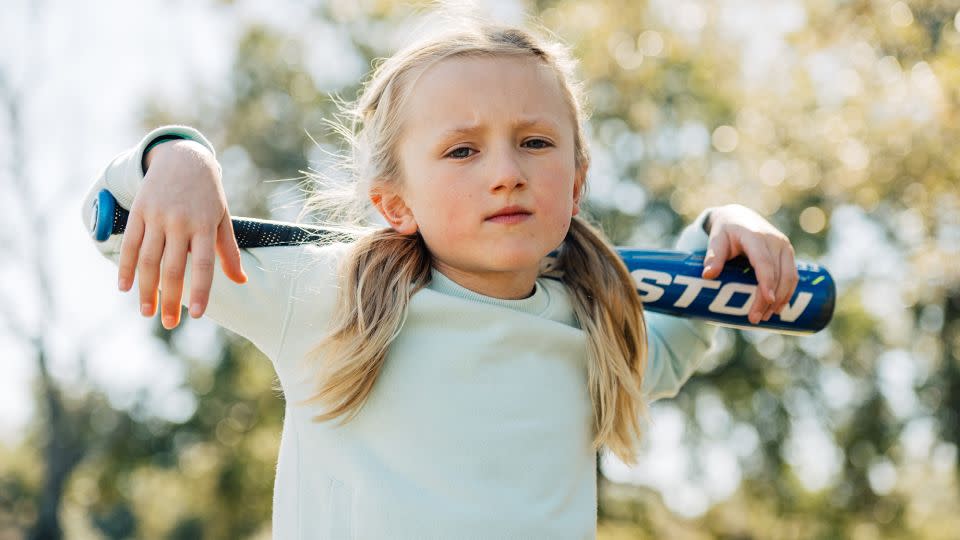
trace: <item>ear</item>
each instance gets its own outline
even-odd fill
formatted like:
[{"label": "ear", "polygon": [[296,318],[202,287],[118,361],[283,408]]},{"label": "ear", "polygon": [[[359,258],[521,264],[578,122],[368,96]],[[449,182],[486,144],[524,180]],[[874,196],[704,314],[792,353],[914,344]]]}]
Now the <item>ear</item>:
[{"label": "ear", "polygon": [[573,197],[573,209],[572,216],[575,216],[581,211],[579,206],[585,189],[585,181],[588,168],[587,163],[578,168],[575,174]]},{"label": "ear", "polygon": [[405,235],[412,235],[419,229],[411,209],[406,204],[401,195],[393,189],[382,185],[370,188],[369,195],[371,202],[392,228],[399,233]]}]

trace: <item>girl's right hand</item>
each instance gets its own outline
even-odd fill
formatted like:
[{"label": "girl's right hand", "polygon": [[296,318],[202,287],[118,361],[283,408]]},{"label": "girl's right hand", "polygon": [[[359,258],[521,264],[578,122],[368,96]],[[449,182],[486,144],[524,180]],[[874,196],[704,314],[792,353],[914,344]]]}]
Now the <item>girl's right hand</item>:
[{"label": "girl's right hand", "polygon": [[178,325],[187,253],[192,252],[190,315],[198,319],[206,308],[212,283],[215,262],[214,249],[219,254],[224,274],[241,285],[248,280],[241,266],[240,255],[222,186],[220,169],[215,158],[209,150],[195,141],[177,140],[159,144],[151,149],[145,160],[147,167],[144,181],[130,209],[127,225],[121,242],[118,286],[121,291],[127,291],[132,285],[136,270],[140,273],[139,284],[142,316],[153,317],[159,296],[158,287],[163,262],[162,285],[163,296],[161,309],[163,326],[170,330]]}]

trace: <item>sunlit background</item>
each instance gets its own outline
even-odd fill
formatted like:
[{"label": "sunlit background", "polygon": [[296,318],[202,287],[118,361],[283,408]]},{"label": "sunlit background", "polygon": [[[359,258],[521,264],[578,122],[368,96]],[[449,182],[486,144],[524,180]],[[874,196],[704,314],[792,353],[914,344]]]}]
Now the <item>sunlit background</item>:
[{"label": "sunlit background", "polygon": [[[837,313],[829,328],[809,338],[720,328],[715,349],[675,399],[655,402],[638,467],[602,457],[598,538],[960,538],[960,190],[960,6],[954,1],[724,0],[634,0],[550,1],[488,0],[475,8],[498,21],[523,24],[527,13],[575,49],[589,93],[591,162],[588,209],[616,244],[668,248],[681,228],[707,206],[739,202],[765,215],[791,238],[799,258],[827,265],[839,285]],[[352,99],[373,58],[387,56],[431,22],[421,3],[383,1],[89,2],[5,2],[0,24],[0,191],[8,209],[0,234],[0,440],[0,540],[26,538],[155,538],[269,538],[271,494],[283,409],[270,364],[254,346],[208,321],[184,317],[174,332],[138,315],[136,294],[116,291],[116,267],[98,254],[80,220],[80,200],[100,169],[158,124],[181,123],[198,127],[217,147],[230,208],[235,215],[292,220],[300,207],[294,178],[307,168],[322,170],[339,143],[322,121],[336,112],[331,94]]]}]

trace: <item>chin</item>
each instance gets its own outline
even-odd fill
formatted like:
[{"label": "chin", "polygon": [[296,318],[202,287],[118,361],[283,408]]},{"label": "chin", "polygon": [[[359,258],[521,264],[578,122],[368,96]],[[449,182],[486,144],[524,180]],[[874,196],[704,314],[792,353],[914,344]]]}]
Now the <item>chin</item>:
[{"label": "chin", "polygon": [[499,271],[520,271],[529,269],[533,267],[539,268],[541,261],[551,250],[533,249],[529,247],[515,248],[505,246],[495,248],[496,252],[490,254],[488,260],[491,267]]}]

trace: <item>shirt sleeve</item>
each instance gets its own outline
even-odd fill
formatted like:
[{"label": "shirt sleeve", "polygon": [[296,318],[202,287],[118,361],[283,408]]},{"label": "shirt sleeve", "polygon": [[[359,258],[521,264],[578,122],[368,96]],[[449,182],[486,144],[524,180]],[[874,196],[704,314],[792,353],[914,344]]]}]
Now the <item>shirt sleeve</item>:
[{"label": "shirt sleeve", "polygon": [[[241,264],[249,279],[245,284],[238,284],[224,275],[218,258],[215,265],[208,303],[204,315],[226,328],[248,339],[274,362],[281,348],[289,312],[291,294],[296,277],[299,273],[298,266],[303,245],[291,246],[275,246],[240,249]],[[89,232],[92,218],[88,211],[100,190],[105,188],[116,197],[120,206],[129,209],[144,177],[141,161],[145,149],[153,140],[166,135],[178,135],[201,143],[213,152],[213,146],[195,129],[184,126],[168,126],[154,129],[136,146],[117,155],[97,176],[84,199],[81,213],[85,227]],[[102,243],[90,238],[102,256],[119,266],[122,234],[115,234]],[[188,252],[180,304],[189,304],[192,279],[192,254]],[[138,284],[133,284],[133,294],[138,294]]]},{"label": "shirt sleeve", "polygon": [[[717,327],[703,321],[644,311],[648,338],[648,358],[642,388],[647,400],[651,402],[661,398],[674,397],[698,367],[712,343]],[[700,214],[697,219],[683,230],[676,243],[676,249],[686,251],[705,250],[708,246],[708,237],[703,228],[703,223],[707,216],[709,208]]]}]

